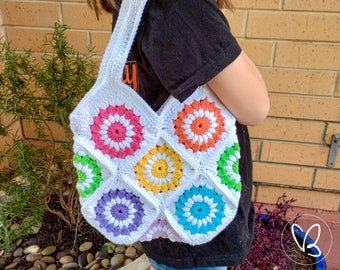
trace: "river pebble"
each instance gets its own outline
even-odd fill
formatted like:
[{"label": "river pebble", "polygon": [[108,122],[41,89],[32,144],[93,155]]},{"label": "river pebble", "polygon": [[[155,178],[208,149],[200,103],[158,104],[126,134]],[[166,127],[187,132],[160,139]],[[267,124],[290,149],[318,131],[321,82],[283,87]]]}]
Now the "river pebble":
[{"label": "river pebble", "polygon": [[43,249],[41,252],[42,255],[45,256],[53,254],[55,252],[57,248],[56,246],[50,246],[48,247]]},{"label": "river pebble", "polygon": [[96,264],[92,265],[91,269],[90,267],[89,270],[98,270],[99,269],[101,265],[98,263],[94,263]]},{"label": "river pebble", "polygon": [[88,253],[86,257],[88,263],[89,263],[93,261],[94,261],[95,257],[92,253]]},{"label": "river pebble", "polygon": [[55,258],[51,256],[45,256],[39,260],[42,261],[46,263],[47,264],[51,264],[55,263]]},{"label": "river pebble", "polygon": [[59,260],[60,263],[64,265],[65,264],[67,264],[73,262],[73,257],[68,255],[64,255],[66,256],[61,257]]},{"label": "river pebble", "polygon": [[74,269],[78,268],[78,264],[74,262],[70,262],[70,263],[63,264],[62,267],[66,269]]},{"label": "river pebble", "polygon": [[54,264],[49,265],[46,269],[47,270],[56,270],[57,268],[58,267]]},{"label": "river pebble", "polygon": [[123,265],[125,259],[123,255],[121,254],[117,254],[115,255],[111,258],[110,263],[112,267],[115,267],[119,265]]},{"label": "river pebble", "polygon": [[96,259],[101,260],[106,258],[110,255],[108,254],[110,253],[102,251],[98,251],[97,253],[96,251],[95,257]]},{"label": "river pebble", "polygon": [[26,261],[29,262],[36,262],[34,261],[38,260],[42,258],[42,255],[38,253],[31,253],[26,256]]},{"label": "river pebble", "polygon": [[45,269],[47,268],[47,264],[44,262],[40,260],[36,260],[34,263],[34,267],[38,268],[39,269]]},{"label": "river pebble", "polygon": [[24,254],[24,249],[22,247],[18,247],[13,253],[13,257],[22,257]]},{"label": "river pebble", "polygon": [[91,262],[87,265],[86,265],[85,269],[91,269],[91,267],[97,263],[97,261],[93,261]]},{"label": "river pebble", "polygon": [[126,260],[125,258],[124,265],[126,265],[132,262],[133,260],[131,258],[127,258]]},{"label": "river pebble", "polygon": [[98,251],[93,250],[93,242],[85,242],[77,247],[78,253],[77,255],[67,250],[60,250],[62,247],[53,246],[41,247],[36,238],[31,238],[33,239],[25,240],[21,239],[16,241],[11,247],[12,252],[7,252],[1,248],[0,253],[0,269],[9,270],[27,269],[28,270],[76,270],[80,269],[91,270],[116,270],[132,262],[144,253],[140,244],[140,243],[128,246],[122,245],[118,245],[108,242],[102,245]]},{"label": "river pebble", "polygon": [[27,260],[23,257],[17,257],[13,259],[13,262],[17,263],[18,265],[21,264],[22,261],[26,261]]},{"label": "river pebble", "polygon": [[80,253],[81,252],[84,252],[89,251],[92,247],[93,246],[92,242],[86,242],[82,244],[81,244],[79,248]]},{"label": "river pebble", "polygon": [[116,247],[115,250],[116,253],[124,253],[126,249],[126,247],[124,245],[120,245]]},{"label": "river pebble", "polygon": [[28,246],[34,245],[37,245],[38,244],[38,240],[37,237],[32,237],[28,240],[28,244],[27,242]]},{"label": "river pebble", "polygon": [[17,263],[12,263],[8,265],[4,268],[6,269],[4,270],[13,269],[17,266]]},{"label": "river pebble", "polygon": [[31,245],[24,249],[24,254],[37,253],[39,252],[40,248],[39,246],[34,244],[35,245]]},{"label": "river pebble", "polygon": [[103,259],[101,262],[101,266],[105,268],[108,268],[110,265],[110,260],[106,258],[107,259]]},{"label": "river pebble", "polygon": [[125,252],[125,256],[130,258],[134,258],[135,257],[137,253],[137,249],[135,247],[131,246],[130,246],[126,248]]},{"label": "river pebble", "polygon": [[83,253],[79,255],[77,260],[78,264],[80,267],[84,267],[88,264],[87,255],[86,253]]},{"label": "river pebble", "polygon": [[58,260],[62,257],[66,255],[67,255],[68,252],[66,251],[59,251],[56,256],[56,257]]}]

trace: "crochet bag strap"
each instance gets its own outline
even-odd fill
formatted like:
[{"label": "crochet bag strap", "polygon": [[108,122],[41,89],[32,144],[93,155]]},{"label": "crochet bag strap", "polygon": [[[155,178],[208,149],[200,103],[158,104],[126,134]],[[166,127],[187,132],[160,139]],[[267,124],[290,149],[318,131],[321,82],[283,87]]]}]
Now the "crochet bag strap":
[{"label": "crochet bag strap", "polygon": [[104,77],[112,82],[120,82],[122,74],[123,69],[136,34],[138,29],[147,0],[123,0],[120,9],[118,17],[112,34],[102,59],[101,65],[97,81],[101,81]]},{"label": "crochet bag strap", "polygon": [[158,201],[154,199],[144,190],[137,186],[134,174],[134,164],[150,149],[154,146],[160,136],[162,128],[162,120],[143,99],[132,89],[121,81],[122,72],[142,17],[147,0],[123,0],[113,33],[110,39],[103,57],[96,82],[78,104],[70,116],[70,126],[73,133],[73,148],[74,152],[73,161],[78,177],[77,187],[82,214],[88,223],[94,227],[108,239],[113,242],[123,244],[132,244],[140,239],[159,215],[160,209]]}]

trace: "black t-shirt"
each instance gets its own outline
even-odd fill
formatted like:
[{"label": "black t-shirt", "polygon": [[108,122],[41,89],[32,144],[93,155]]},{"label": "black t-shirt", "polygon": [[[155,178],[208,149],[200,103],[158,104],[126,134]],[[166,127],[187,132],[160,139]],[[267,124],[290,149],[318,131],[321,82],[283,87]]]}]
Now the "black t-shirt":
[{"label": "black t-shirt", "polygon": [[[216,4],[216,0],[149,0],[146,6],[144,14],[129,56],[128,70],[133,71],[133,64],[137,65],[138,82],[132,82],[138,92],[155,111],[159,109],[166,99],[171,95],[183,102],[199,86],[206,83],[237,58],[241,50],[235,39],[230,32],[229,25],[225,17]],[[237,133],[241,149],[240,170],[242,185],[241,197],[237,214],[235,218],[227,228],[209,243],[197,246],[174,242],[166,239],[158,239],[142,243],[145,253],[151,258],[163,264],[178,268],[238,265],[243,261],[249,249],[253,234],[253,218],[254,212],[251,200],[252,178],[252,165],[248,132],[245,126],[237,124]]]},{"label": "black t-shirt", "polygon": [[139,92],[151,105],[155,109],[161,105],[170,94],[182,101],[190,95],[197,87],[206,83],[232,62],[240,54],[241,50],[235,39],[231,34],[227,20],[217,6],[215,0],[150,0],[147,5],[145,13],[139,28],[131,53],[131,59],[136,59],[139,79]]}]

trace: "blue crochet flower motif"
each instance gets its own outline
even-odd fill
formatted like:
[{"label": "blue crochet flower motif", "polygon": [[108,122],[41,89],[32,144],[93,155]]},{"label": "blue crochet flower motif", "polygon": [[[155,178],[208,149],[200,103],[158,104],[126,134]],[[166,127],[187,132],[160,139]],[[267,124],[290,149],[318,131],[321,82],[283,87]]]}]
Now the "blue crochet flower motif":
[{"label": "blue crochet flower motif", "polygon": [[138,230],[139,226],[142,224],[142,220],[145,215],[143,208],[143,204],[138,197],[131,192],[128,192],[124,189],[121,190],[117,189],[116,190],[112,190],[102,195],[102,197],[98,200],[97,205],[94,210],[96,214],[96,220],[100,222],[100,227],[105,229],[107,232],[112,233],[116,236],[125,235],[129,235],[133,232]]},{"label": "blue crochet flower motif", "polygon": [[179,200],[175,203],[176,207],[176,215],[178,216],[178,220],[179,224],[183,225],[184,229],[189,230],[193,234],[206,234],[210,231],[215,231],[218,226],[222,224],[222,220],[225,216],[224,212],[225,204],[222,198],[222,195],[218,194],[214,189],[210,189],[205,185],[203,186],[194,186],[190,189],[185,191],[179,198]]}]

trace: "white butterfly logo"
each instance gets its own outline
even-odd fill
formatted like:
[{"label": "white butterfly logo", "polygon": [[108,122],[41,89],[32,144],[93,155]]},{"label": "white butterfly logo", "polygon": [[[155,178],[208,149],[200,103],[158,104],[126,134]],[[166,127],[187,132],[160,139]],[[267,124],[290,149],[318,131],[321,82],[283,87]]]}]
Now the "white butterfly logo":
[{"label": "white butterfly logo", "polygon": [[[301,231],[303,232],[302,228],[298,225],[297,224],[293,224],[291,227],[291,232],[295,242],[302,252],[305,252],[307,247],[307,249],[315,248],[317,250],[316,254],[314,254],[306,253],[310,256],[314,257],[318,257],[322,255],[320,248],[317,245],[317,243],[320,237],[321,233],[321,227],[319,224],[315,224],[310,227],[305,234],[303,239],[302,246],[300,244],[296,237],[296,235],[294,231],[295,226],[296,227]],[[308,235],[313,228],[317,228],[317,236],[316,240],[313,241],[315,242],[308,244],[306,247],[306,242]]]}]

